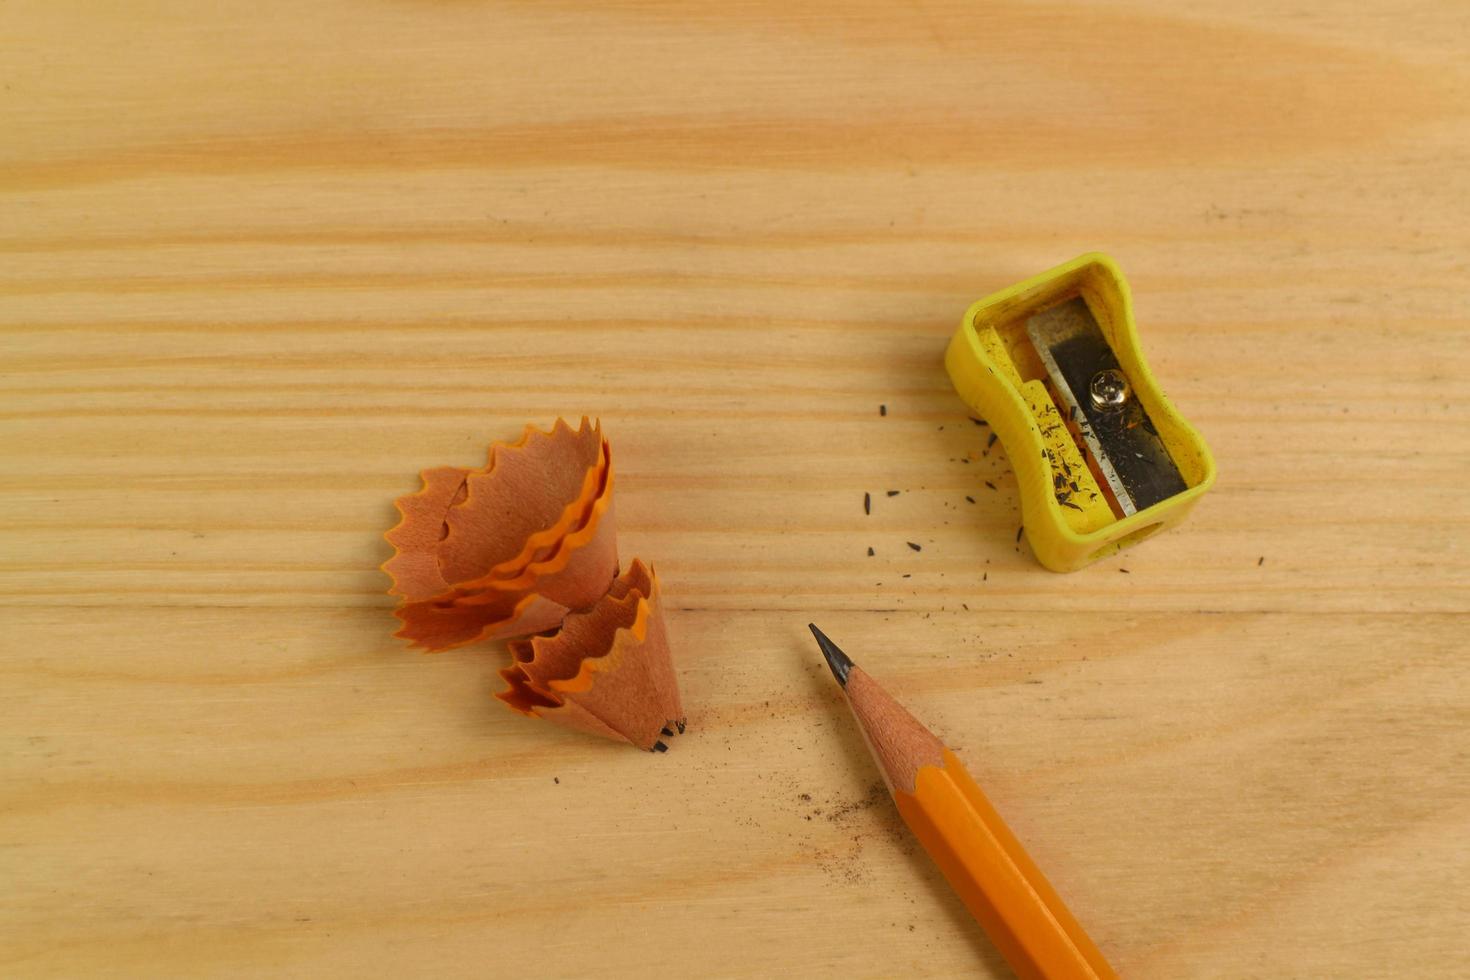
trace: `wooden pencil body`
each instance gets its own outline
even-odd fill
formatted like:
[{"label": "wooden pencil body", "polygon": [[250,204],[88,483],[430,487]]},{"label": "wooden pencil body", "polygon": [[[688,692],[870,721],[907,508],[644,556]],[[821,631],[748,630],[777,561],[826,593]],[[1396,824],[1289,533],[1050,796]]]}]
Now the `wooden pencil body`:
[{"label": "wooden pencil body", "polygon": [[939,740],[863,670],[851,664],[844,687],[849,704],[904,819],[950,883],[1022,980],[1093,980],[1116,977],[1106,961],[958,760]]},{"label": "wooden pencil body", "polygon": [[1022,980],[1078,980],[1116,977],[1106,961],[958,760],[946,748],[942,766],[925,766],[918,771],[912,793],[896,787],[893,794],[901,815],[952,886]]}]

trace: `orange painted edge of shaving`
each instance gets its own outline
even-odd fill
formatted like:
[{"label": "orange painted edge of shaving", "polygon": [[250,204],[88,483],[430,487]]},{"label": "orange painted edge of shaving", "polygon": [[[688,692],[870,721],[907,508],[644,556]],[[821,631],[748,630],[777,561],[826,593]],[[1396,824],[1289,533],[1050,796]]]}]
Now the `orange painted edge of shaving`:
[{"label": "orange painted edge of shaving", "polygon": [[582,692],[591,688],[596,674],[614,670],[621,666],[621,657],[610,656],[617,647],[617,639],[620,634],[627,633],[631,634],[635,642],[641,644],[646,639],[651,610],[649,597],[639,595],[634,621],[628,627],[619,627],[614,633],[607,650],[600,654],[590,655],[583,660],[577,675],[571,678],[550,680],[547,685],[553,693],[560,695]]},{"label": "orange painted edge of shaving", "polygon": [[500,580],[483,577],[454,585],[452,591],[437,598],[433,601],[452,601],[457,605],[479,605],[491,601],[486,595],[496,592],[518,592],[533,588],[537,579],[551,576],[565,569],[572,559],[574,553],[595,538],[598,525],[611,505],[614,483],[614,474],[611,455],[609,451],[605,486],[595,501],[586,524],[562,538],[555,551],[545,559],[527,566],[516,579]]},{"label": "orange painted edge of shaving", "polygon": [[520,576],[532,564],[536,553],[544,547],[552,545],[577,529],[578,522],[599,497],[599,488],[609,461],[607,440],[601,439],[597,462],[589,468],[575,499],[564,508],[553,526],[531,534],[518,555],[493,567],[479,578],[488,579],[504,579],[507,575]]},{"label": "orange painted edge of shaving", "polygon": [[[404,634],[403,630],[409,625],[403,615],[405,605],[400,605],[393,613],[405,625],[393,634],[394,638],[409,640],[410,649],[417,649],[427,654],[446,652],[483,641],[486,635],[498,627],[514,621],[522,616],[540,595],[533,591],[519,598],[509,614],[501,618],[487,623],[476,636],[441,647],[430,647]],[[427,600],[434,603],[440,600]]]},{"label": "orange painted edge of shaving", "polygon": [[[528,423],[523,430],[521,437],[513,443],[494,442],[487,451],[487,464],[478,471],[478,475],[492,475],[496,467],[498,452],[524,449],[532,438],[539,435],[553,441],[559,432],[564,430],[573,437],[582,429],[573,430],[563,417],[558,416],[552,424],[549,431],[543,432],[535,425]],[[467,485],[465,499],[461,502],[461,506],[468,505],[476,496],[473,485]],[[445,544],[458,536],[452,526],[444,539]],[[587,425],[585,416],[581,426]]]}]

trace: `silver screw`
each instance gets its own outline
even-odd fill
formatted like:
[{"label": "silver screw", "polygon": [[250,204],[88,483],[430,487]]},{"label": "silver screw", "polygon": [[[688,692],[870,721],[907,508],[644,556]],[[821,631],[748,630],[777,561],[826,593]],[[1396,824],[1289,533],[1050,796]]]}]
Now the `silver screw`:
[{"label": "silver screw", "polygon": [[1131,396],[1131,389],[1125,376],[1118,369],[1107,369],[1097,373],[1091,380],[1089,387],[1090,400],[1096,409],[1103,412],[1114,412],[1124,407]]}]

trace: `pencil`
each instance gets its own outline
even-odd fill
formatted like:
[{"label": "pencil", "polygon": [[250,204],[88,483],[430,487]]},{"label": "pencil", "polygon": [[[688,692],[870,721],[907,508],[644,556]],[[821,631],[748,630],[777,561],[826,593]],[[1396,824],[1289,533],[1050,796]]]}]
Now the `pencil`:
[{"label": "pencil", "polygon": [[846,698],[904,820],[1021,980],[1071,980],[1075,978],[1116,978],[1114,972],[956,757],[813,624],[810,628]]}]

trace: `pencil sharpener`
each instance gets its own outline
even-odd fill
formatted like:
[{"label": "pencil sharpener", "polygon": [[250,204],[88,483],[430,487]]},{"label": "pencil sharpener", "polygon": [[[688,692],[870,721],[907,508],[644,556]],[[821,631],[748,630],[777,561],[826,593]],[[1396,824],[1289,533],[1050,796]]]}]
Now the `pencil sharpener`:
[{"label": "pencil sharpener", "polygon": [[1071,571],[1123,550],[1182,520],[1215,479],[1215,464],[1205,441],[1164,396],[1143,358],[1134,323],[1128,286],[1116,264],[1103,254],[1093,252],[981,300],[970,307],[946,351],[946,368],[960,397],[989,424],[1003,444],[1018,478],[1024,531],[1040,563],[1055,571]]}]

